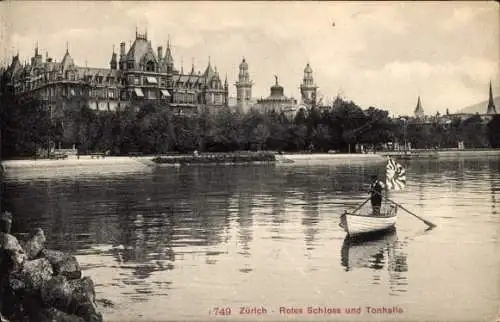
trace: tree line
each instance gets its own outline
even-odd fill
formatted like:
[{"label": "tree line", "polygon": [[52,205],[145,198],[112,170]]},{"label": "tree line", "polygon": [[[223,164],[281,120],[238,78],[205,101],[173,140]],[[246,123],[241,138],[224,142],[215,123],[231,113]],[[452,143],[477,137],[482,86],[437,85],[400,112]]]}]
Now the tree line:
[{"label": "tree line", "polygon": [[47,148],[51,141],[56,147],[69,148],[75,146],[81,154],[109,151],[114,155],[127,155],[131,153],[139,153],[151,155],[173,152],[187,153],[196,150],[202,152],[225,152],[241,150],[267,150],[291,152],[326,152],[332,150],[340,152],[353,152],[356,143],[382,150],[386,142],[410,142],[413,148],[456,148],[459,141],[463,141],[466,148],[500,148],[500,118],[496,115],[488,122],[483,121],[479,115],[472,116],[464,120],[450,115],[446,123],[439,118],[433,118],[428,122],[390,117],[388,112],[374,107],[363,109],[353,102],[339,99],[330,107],[313,108],[308,111],[301,109],[291,118],[282,113],[273,112],[265,113],[254,110],[244,113],[222,110],[215,114],[204,110],[192,116],[175,114],[166,104],[150,102],[139,104],[117,111],[96,111],[89,109],[85,97],[76,97],[58,102],[55,109],[49,110],[36,100],[21,103],[10,97],[2,97],[0,118],[3,158],[34,157],[40,148]]}]

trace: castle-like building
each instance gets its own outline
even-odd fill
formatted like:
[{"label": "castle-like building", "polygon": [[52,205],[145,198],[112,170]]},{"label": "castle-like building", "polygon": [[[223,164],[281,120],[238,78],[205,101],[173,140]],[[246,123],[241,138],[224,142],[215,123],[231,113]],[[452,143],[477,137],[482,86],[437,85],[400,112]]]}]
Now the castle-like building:
[{"label": "castle-like building", "polygon": [[285,96],[283,86],[278,83],[278,76],[275,75],[275,83],[270,88],[270,95],[265,98],[261,98],[256,100],[252,98],[252,87],[254,84],[249,75],[249,66],[244,57],[239,67],[238,81],[235,83],[237,96],[235,109],[244,112],[250,109],[255,109],[267,113],[272,111],[284,114],[288,116],[293,117],[300,108],[308,109],[316,105],[317,87],[314,83],[313,72],[308,62],[305,68],[303,80],[300,86],[301,94],[301,100],[300,104],[295,98]]},{"label": "castle-like building", "polygon": [[150,100],[167,102],[172,109],[181,113],[198,111],[203,107],[213,111],[228,107],[228,92],[229,88],[227,78],[222,82],[216,67],[211,65],[210,59],[203,73],[195,71],[194,65],[189,73],[180,72],[174,66],[174,62],[169,41],[165,53],[161,45],[154,51],[146,33],[142,34],[136,31],[136,37],[130,48],[126,49],[125,42],[121,42],[119,54],[112,52],[108,68],[90,68],[76,65],[68,49],[59,63],[46,55],[44,60],[37,47],[29,63],[22,64],[18,54],[12,58],[12,62],[2,75],[2,93],[8,92],[18,97],[36,97],[43,103],[50,107],[54,107],[59,103],[75,96],[82,96],[86,98],[91,109],[102,111],[113,111],[129,105],[133,102]]},{"label": "castle-like building", "polygon": [[108,68],[94,68],[77,65],[71,56],[68,46],[60,62],[57,62],[46,53],[44,58],[36,46],[29,62],[23,63],[18,54],[12,58],[12,62],[5,70],[1,71],[0,95],[11,94],[20,100],[36,98],[53,112],[62,111],[65,104],[77,97],[83,97],[89,108],[98,111],[115,111],[140,102],[162,102],[176,113],[187,114],[197,113],[204,109],[214,112],[229,108],[245,112],[251,109],[257,109],[263,112],[275,111],[285,113],[292,116],[301,108],[307,109],[316,104],[317,87],[314,83],[312,67],[307,63],[302,81],[300,85],[301,101],[284,96],[284,89],[277,81],[270,87],[270,94],[267,98],[255,99],[252,95],[253,82],[250,77],[249,66],[245,58],[240,62],[238,78],[234,85],[236,89],[236,101],[234,105],[229,103],[229,88],[227,75],[223,83],[216,67],[212,65],[209,57],[207,65],[203,72],[195,71],[194,64],[189,72],[185,73],[181,66],[180,71],[175,66],[169,40],[165,52],[162,46],[158,46],[155,52],[146,32],[142,34],[136,31],[135,39],[130,48],[126,48],[125,42],[120,43],[119,52],[112,51]]}]

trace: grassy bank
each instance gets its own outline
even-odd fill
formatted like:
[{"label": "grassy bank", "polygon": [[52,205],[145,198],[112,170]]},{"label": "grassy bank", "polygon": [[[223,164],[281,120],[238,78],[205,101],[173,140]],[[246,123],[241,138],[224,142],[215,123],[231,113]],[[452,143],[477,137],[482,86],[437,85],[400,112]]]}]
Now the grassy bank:
[{"label": "grassy bank", "polygon": [[152,161],[157,164],[232,164],[239,163],[262,162],[275,162],[276,160],[275,153],[263,151],[261,152],[246,152],[224,153],[209,153],[186,155],[162,156],[153,158]]}]

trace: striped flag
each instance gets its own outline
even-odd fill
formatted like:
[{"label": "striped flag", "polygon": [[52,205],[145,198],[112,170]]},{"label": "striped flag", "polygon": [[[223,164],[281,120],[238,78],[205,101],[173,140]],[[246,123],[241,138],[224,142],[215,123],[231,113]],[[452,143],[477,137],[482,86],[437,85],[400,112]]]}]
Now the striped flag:
[{"label": "striped flag", "polygon": [[406,182],[406,170],[401,164],[389,157],[388,162],[386,168],[386,184],[388,189],[393,190],[401,190],[405,188]]}]

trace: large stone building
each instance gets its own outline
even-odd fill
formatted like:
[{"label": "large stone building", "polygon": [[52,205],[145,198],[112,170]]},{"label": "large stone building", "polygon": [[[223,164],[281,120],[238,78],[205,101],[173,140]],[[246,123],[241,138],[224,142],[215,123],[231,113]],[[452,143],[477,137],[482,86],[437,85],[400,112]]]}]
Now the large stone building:
[{"label": "large stone building", "polygon": [[286,115],[293,116],[298,108],[297,101],[296,99],[287,97],[284,94],[284,87],[278,83],[278,78],[279,77],[275,76],[275,84],[270,87],[270,95],[266,98],[262,98],[257,101],[256,108],[263,112],[267,113],[272,111],[280,113],[285,113]]},{"label": "large stone building", "polygon": [[254,83],[249,81],[248,66],[244,58],[240,65],[239,82],[235,83],[237,90],[237,98],[238,106],[243,106],[245,110],[249,107],[264,112],[275,111],[273,112],[283,113],[289,117],[294,117],[300,109],[308,110],[312,107],[317,105],[317,87],[314,82],[313,70],[308,62],[304,69],[304,74],[300,88],[301,98],[300,103],[292,97],[285,96],[284,91],[284,87],[278,83],[278,77],[275,75],[275,84],[270,87],[270,95],[265,98],[260,98],[255,101],[251,99],[251,87]]},{"label": "large stone building", "polygon": [[7,91],[18,97],[37,97],[45,104],[52,108],[59,102],[78,96],[86,98],[89,108],[100,111],[113,111],[129,105],[133,102],[156,101],[164,102],[178,113],[196,112],[203,108],[215,111],[228,107],[228,81],[222,82],[216,67],[209,62],[203,73],[195,71],[194,65],[189,73],[180,72],[174,66],[174,62],[169,42],[164,54],[162,45],[154,51],[146,33],[143,34],[136,32],[136,37],[130,48],[126,49],[125,42],[121,42],[119,55],[112,51],[109,68],[92,68],[76,65],[68,49],[60,62],[56,62],[46,54],[45,61],[36,47],[30,62],[23,64],[17,54],[3,74],[2,81],[2,91]]}]

